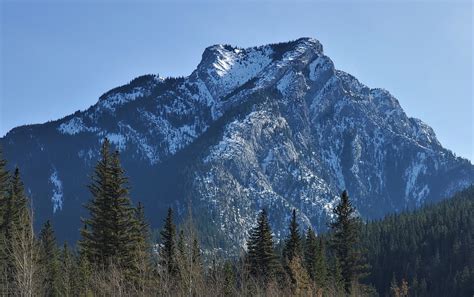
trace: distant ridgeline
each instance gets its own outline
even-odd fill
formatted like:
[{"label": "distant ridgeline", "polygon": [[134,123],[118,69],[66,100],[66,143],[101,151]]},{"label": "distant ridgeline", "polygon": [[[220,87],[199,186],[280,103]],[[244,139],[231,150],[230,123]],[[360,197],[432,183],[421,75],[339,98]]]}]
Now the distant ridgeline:
[{"label": "distant ridgeline", "polygon": [[367,258],[371,268],[371,274],[366,280],[376,287],[381,296],[390,293],[390,289],[400,285],[403,280],[407,281],[412,296],[474,296],[474,185],[467,189],[458,193],[452,198],[434,205],[427,206],[415,211],[389,216],[379,221],[367,224],[363,230],[362,240],[367,253]]}]

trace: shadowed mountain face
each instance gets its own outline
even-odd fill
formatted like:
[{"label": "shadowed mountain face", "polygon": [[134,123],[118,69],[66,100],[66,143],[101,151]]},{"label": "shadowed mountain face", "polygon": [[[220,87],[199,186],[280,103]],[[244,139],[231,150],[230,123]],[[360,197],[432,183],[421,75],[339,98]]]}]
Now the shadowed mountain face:
[{"label": "shadowed mountain face", "polygon": [[225,45],[212,46],[205,50],[200,63],[192,74],[184,78],[162,78],[156,75],[142,76],[101,96],[95,105],[86,110],[46,124],[18,127],[9,132],[0,142],[10,166],[19,166],[33,202],[37,223],[52,217],[60,239],[77,240],[81,216],[87,216],[82,206],[90,197],[87,186],[96,161],[101,141],[107,136],[121,154],[122,162],[130,179],[132,200],[143,201],[153,228],[160,226],[167,206],[175,207],[182,217],[190,205],[201,232],[216,235],[208,245],[220,247],[225,243],[243,247],[249,230],[262,206],[268,208],[276,237],[284,236],[290,209],[297,208],[303,225],[323,229],[340,192],[347,188],[363,218],[372,218],[439,200],[473,183],[474,167],[469,161],[457,157],[440,145],[432,129],[420,120],[407,117],[396,99],[386,90],[369,88],[347,73],[337,70],[316,39],[304,38],[291,42],[244,49]]}]

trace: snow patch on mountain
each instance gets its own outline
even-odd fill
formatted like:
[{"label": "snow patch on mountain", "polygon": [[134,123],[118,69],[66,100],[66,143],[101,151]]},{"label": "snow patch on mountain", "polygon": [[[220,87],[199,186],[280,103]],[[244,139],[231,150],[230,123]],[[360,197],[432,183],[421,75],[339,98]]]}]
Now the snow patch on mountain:
[{"label": "snow patch on mountain", "polygon": [[62,133],[62,134],[73,135],[83,132],[94,132],[98,131],[98,128],[94,127],[87,127],[83,122],[82,118],[78,117],[73,117],[72,119],[59,125],[58,130],[58,131]]},{"label": "snow patch on mountain", "polygon": [[212,85],[215,85],[214,92],[219,96],[224,95],[234,88],[240,86],[254,77],[272,62],[271,56],[272,52],[271,47],[252,48],[244,50],[221,45],[217,45],[207,49],[215,54],[215,59],[212,64],[212,66],[207,70],[208,74],[212,81]]},{"label": "snow patch on mountain", "polygon": [[421,203],[422,199],[424,199],[429,192],[429,188],[425,187],[420,191],[416,192],[416,185],[417,180],[421,175],[426,173],[427,168],[424,162],[426,158],[426,153],[418,153],[417,156],[416,161],[412,162],[405,172],[406,181],[405,194],[405,199],[409,200],[409,196],[413,191],[415,193],[417,204]]},{"label": "snow patch on mountain", "polygon": [[123,104],[134,100],[145,95],[144,90],[143,88],[135,88],[132,92],[128,93],[118,93],[111,95],[104,100],[100,101],[99,103],[99,107],[112,112],[115,111],[116,106],[123,105]]},{"label": "snow patch on mountain", "polygon": [[54,168],[53,171],[51,175],[49,180],[51,185],[53,186],[51,200],[53,207],[53,213],[56,213],[56,211],[61,210],[63,206],[63,191],[62,182],[59,178],[58,171]]}]

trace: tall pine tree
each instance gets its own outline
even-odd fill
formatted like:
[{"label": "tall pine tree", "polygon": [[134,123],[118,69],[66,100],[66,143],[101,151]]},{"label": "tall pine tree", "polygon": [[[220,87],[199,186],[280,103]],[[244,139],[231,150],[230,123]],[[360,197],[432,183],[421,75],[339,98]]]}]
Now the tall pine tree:
[{"label": "tall pine tree", "polygon": [[[2,227],[4,224],[3,217],[4,219],[4,214],[6,210],[8,192],[9,180],[9,174],[7,170],[6,165],[7,165],[6,160],[3,159],[1,149],[0,151],[0,233],[2,229],[3,231]],[[0,243],[0,249],[1,247],[1,242]],[[0,239],[1,240],[1,236]]]},{"label": "tall pine tree", "polygon": [[161,237],[160,262],[161,265],[169,276],[176,276],[178,272],[176,243],[176,227],[173,221],[173,212],[170,207],[168,210],[167,216],[165,220],[163,229],[160,233]]},{"label": "tall pine tree", "polygon": [[333,209],[335,219],[331,224],[332,231],[331,246],[336,256],[341,269],[341,273],[344,281],[344,288],[346,293],[350,295],[352,285],[356,283],[360,277],[362,272],[362,260],[361,253],[359,249],[359,243],[360,223],[359,219],[346,191],[343,191],[339,204]]},{"label": "tall pine tree", "polygon": [[72,296],[76,293],[80,293],[77,287],[78,281],[78,270],[74,255],[68,246],[66,242],[65,242],[59,254],[59,296],[67,297]]},{"label": "tall pine tree", "polygon": [[279,263],[274,249],[274,245],[272,233],[269,223],[267,213],[264,208],[260,213],[257,220],[257,224],[250,232],[249,239],[247,243],[248,253],[248,258],[250,273],[260,281],[267,284],[275,277],[279,269]]},{"label": "tall pine tree", "polygon": [[21,296],[32,296],[37,288],[37,245],[33,232],[32,215],[28,203],[28,199],[25,194],[23,182],[21,181],[19,169],[17,168],[12,177],[8,191],[5,218],[5,252],[6,282],[10,289],[9,294]]},{"label": "tall pine tree", "polygon": [[[6,254],[7,242],[5,237],[6,225],[5,216],[7,208],[8,202],[9,174],[6,167],[6,161],[2,157],[2,153],[0,149],[0,273],[4,275],[7,268],[6,258]],[[0,276],[0,287],[4,288],[7,284],[3,282],[6,281],[6,278]],[[6,295],[2,291],[4,290],[0,291],[0,295]]]},{"label": "tall pine tree", "polygon": [[84,227],[81,231],[82,239],[80,243],[81,251],[87,258],[90,263],[100,268],[107,268],[111,263],[127,270],[132,270],[135,268],[137,251],[137,222],[135,214],[135,210],[132,206],[128,194],[127,181],[120,163],[118,152],[111,154],[109,141],[105,139],[102,145],[101,152],[101,158],[97,164],[92,178],[92,182],[89,187],[92,197],[91,201],[85,206],[89,211],[90,217],[84,220]]},{"label": "tall pine tree", "polygon": [[308,274],[313,281],[315,281],[316,275],[316,265],[317,243],[317,239],[315,234],[311,227],[308,227],[305,238],[304,251],[304,261],[305,265],[304,265],[308,273]]},{"label": "tall pine tree", "polygon": [[59,289],[59,280],[58,282],[59,274],[59,252],[56,245],[56,241],[53,229],[49,219],[44,225],[39,235],[39,262],[41,274],[41,285],[43,293],[42,296],[60,296]]},{"label": "tall pine tree", "polygon": [[301,237],[299,227],[296,216],[296,211],[297,210],[293,209],[291,219],[289,226],[289,234],[285,242],[285,246],[283,251],[283,255],[285,259],[291,262],[294,257],[301,257],[302,251],[301,241]]}]

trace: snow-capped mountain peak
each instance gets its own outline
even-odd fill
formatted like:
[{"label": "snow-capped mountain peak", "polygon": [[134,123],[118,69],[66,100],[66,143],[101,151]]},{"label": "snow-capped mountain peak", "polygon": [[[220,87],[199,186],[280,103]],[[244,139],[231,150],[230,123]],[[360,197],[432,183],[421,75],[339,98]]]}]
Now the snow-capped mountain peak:
[{"label": "snow-capped mountain peak", "polygon": [[243,48],[226,45],[216,45],[206,48],[195,71],[185,78],[163,78],[157,75],[145,75],[103,94],[97,103],[86,110],[46,124],[15,128],[0,140],[6,159],[23,169],[25,182],[33,194],[38,221],[51,217],[57,221],[58,235],[61,239],[67,238],[71,229],[78,228],[79,220],[72,220],[83,214],[81,206],[89,197],[86,186],[104,137],[108,137],[120,154],[132,186],[132,197],[144,203],[153,227],[157,227],[167,207],[173,205],[183,215],[188,205],[192,205],[198,224],[204,224],[219,238],[235,247],[244,244],[248,231],[260,208],[270,208],[270,218],[277,237],[285,236],[287,216],[295,207],[301,215],[301,224],[325,229],[327,216],[342,190],[348,189],[362,217],[372,218],[444,198],[474,182],[474,168],[469,161],[456,157],[439,143],[433,130],[420,120],[408,117],[395,97],[385,90],[366,86],[350,74],[336,69],[332,60],[324,54],[322,45],[316,39],[303,38],[290,42]]}]

